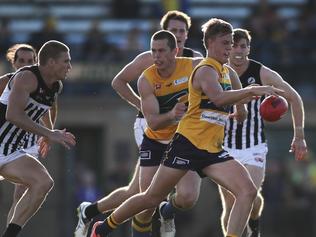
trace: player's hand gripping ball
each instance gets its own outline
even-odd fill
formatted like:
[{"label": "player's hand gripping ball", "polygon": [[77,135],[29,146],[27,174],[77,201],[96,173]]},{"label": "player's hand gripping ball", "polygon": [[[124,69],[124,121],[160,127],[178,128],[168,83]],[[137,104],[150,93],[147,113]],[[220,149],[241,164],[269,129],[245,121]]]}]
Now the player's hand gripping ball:
[{"label": "player's hand gripping ball", "polygon": [[271,95],[271,96],[266,97],[262,102],[260,106],[260,114],[262,118],[266,121],[270,122],[274,122],[277,121],[282,118],[282,117],[288,110],[288,104],[286,100],[286,99],[281,96],[275,96]]}]

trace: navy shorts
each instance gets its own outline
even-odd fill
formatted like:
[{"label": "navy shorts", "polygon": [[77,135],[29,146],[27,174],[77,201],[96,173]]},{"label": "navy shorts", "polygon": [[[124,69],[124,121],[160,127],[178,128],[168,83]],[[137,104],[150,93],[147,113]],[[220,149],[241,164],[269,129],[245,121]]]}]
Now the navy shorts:
[{"label": "navy shorts", "polygon": [[140,161],[140,166],[148,166],[146,167],[155,166],[159,166],[163,158],[165,152],[168,145],[167,144],[163,144],[155,140],[148,138],[145,134],[142,143],[140,147],[139,155]]},{"label": "navy shorts", "polygon": [[162,163],[168,167],[179,169],[196,171],[201,177],[205,177],[202,171],[207,166],[222,162],[234,159],[232,158],[227,151],[223,150],[217,153],[209,153],[208,151],[199,149],[190,142],[187,138],[180,134],[176,133],[173,139],[169,144]]}]

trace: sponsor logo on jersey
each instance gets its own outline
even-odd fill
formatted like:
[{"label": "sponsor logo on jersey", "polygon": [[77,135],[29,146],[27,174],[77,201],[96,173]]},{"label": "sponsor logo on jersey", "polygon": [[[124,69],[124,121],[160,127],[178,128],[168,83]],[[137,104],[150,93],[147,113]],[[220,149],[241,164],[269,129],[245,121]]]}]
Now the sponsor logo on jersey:
[{"label": "sponsor logo on jersey", "polygon": [[203,111],[201,114],[200,120],[205,121],[207,122],[216,124],[220,126],[225,126],[226,122],[228,116],[223,114],[211,111]]},{"label": "sponsor logo on jersey", "polygon": [[185,83],[188,81],[188,77],[183,77],[174,81],[174,85],[177,85]]}]

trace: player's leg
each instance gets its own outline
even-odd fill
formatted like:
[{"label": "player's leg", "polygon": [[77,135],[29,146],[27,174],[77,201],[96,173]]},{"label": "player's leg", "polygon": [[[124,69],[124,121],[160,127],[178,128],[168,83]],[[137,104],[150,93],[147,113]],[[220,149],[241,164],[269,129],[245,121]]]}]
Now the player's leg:
[{"label": "player's leg", "polygon": [[224,188],[219,185],[218,186],[220,195],[222,203],[222,208],[223,208],[221,216],[221,223],[222,231],[225,235],[227,231],[227,225],[229,216],[231,212],[231,210],[235,200],[234,196],[228,191]]},{"label": "player's leg", "polygon": [[98,201],[97,202],[97,206],[99,211],[102,213],[113,210],[114,209],[127,199],[132,196],[139,192],[139,161],[138,161],[135,168],[134,172],[133,177],[128,186],[122,187],[115,190],[105,197]]},{"label": "player's leg", "polygon": [[[14,212],[15,208],[16,205],[22,196],[25,192],[27,188],[23,185],[17,184],[15,184],[14,190],[13,199],[7,218],[7,225],[9,224]],[[25,152],[25,153],[29,154],[33,157],[37,159],[38,159],[39,155],[38,153],[39,147],[36,143],[35,145],[24,150]]]},{"label": "player's leg", "polygon": [[139,161],[138,161],[135,168],[133,177],[128,186],[122,187],[117,189],[113,191],[108,195],[94,203],[85,202],[81,203],[77,210],[78,212],[78,223],[76,229],[74,233],[75,237],[86,237],[91,220],[98,215],[102,213],[105,213],[114,209],[127,199],[132,196],[139,192]]},{"label": "player's leg", "polygon": [[197,173],[192,171],[188,171],[185,176],[183,176],[179,182],[176,187],[176,192],[170,196],[167,202],[162,202],[159,207],[159,210],[161,222],[161,227],[160,231],[162,237],[166,236],[170,237],[175,236],[176,230],[174,222],[174,218],[177,210],[187,210],[193,207],[197,201],[199,196],[200,191],[201,179]]},{"label": "player's leg", "polygon": [[151,183],[149,187],[145,192],[137,194],[130,198],[126,201],[111,214],[104,222],[95,224],[93,229],[92,236],[98,236],[102,237],[106,236],[112,231],[120,224],[126,221],[131,217],[144,210],[154,208],[167,196],[181,178],[188,171],[166,167],[161,165],[158,170]]},{"label": "player's leg", "polygon": [[25,192],[26,191],[26,187],[24,185],[16,184],[15,184],[12,204],[11,205],[7,218],[7,225],[9,224],[11,219],[12,219],[16,205],[22,196]]},{"label": "player's leg", "polygon": [[188,171],[184,177],[182,177],[176,187],[176,192],[174,196],[175,203],[180,209],[184,209],[184,210],[192,208],[196,203],[198,199],[200,193],[201,179],[197,172],[193,171]]},{"label": "player's leg", "polygon": [[253,237],[260,237],[260,217],[263,209],[264,203],[263,197],[261,193],[261,187],[264,181],[266,161],[266,156],[268,151],[267,144],[263,143],[265,144],[260,144],[248,149],[250,151],[241,151],[241,153],[248,152],[244,156],[248,158],[242,162],[245,166],[258,190],[258,194],[254,202],[253,207],[247,227],[248,236]]},{"label": "player's leg", "polygon": [[[140,178],[139,180],[141,193],[147,189],[151,182],[160,164],[167,147],[167,144],[164,144],[157,141],[144,136],[144,138],[140,150]],[[133,219],[132,228],[134,237],[139,236],[150,236],[152,232],[152,219],[155,209],[147,210],[138,215]]]},{"label": "player's leg", "polygon": [[253,204],[253,208],[251,212],[250,217],[248,224],[248,229],[249,227],[251,233],[250,237],[259,237],[260,235],[260,227],[259,222],[262,212],[264,205],[264,201],[263,197],[261,193],[261,187],[263,183],[264,179],[265,169],[257,166],[249,165],[245,165],[245,166],[249,173],[254,183],[258,190],[258,193],[256,198]]},{"label": "player's leg", "polygon": [[233,206],[228,220],[227,231],[227,236],[241,236],[242,233],[248,220],[252,205],[257,193],[257,191],[246,169],[238,162],[234,160],[229,160],[229,161],[217,163],[216,164],[210,165],[203,169],[204,173],[218,184],[222,186],[233,194],[235,198],[235,202]]},{"label": "player's leg", "polygon": [[2,176],[4,176],[7,180],[25,185],[27,187],[27,191],[25,193],[19,201],[16,206],[14,214],[11,220],[9,225],[6,230],[5,234],[8,234],[8,232],[16,232],[16,228],[12,229],[12,226],[16,227],[18,226],[22,228],[27,222],[37,211],[41,205],[44,201],[48,193],[53,187],[53,181],[51,177],[45,167],[38,161],[32,157],[24,155],[13,161],[2,166],[0,171]]},{"label": "player's leg", "polygon": [[[78,222],[74,233],[75,237],[86,237],[91,220],[98,215],[112,210],[119,206],[123,202],[130,197],[139,192],[139,160],[138,160],[134,171],[133,178],[127,186],[121,187],[113,191],[108,195],[98,201],[93,203],[87,202],[82,202],[77,209],[78,217]],[[138,147],[142,144],[144,131],[147,125],[145,118],[136,118],[134,125],[134,134],[136,143]]]},{"label": "player's leg", "polygon": [[[155,207],[144,211],[133,217],[132,222],[132,227],[133,237],[140,237],[151,236],[152,230],[152,217],[155,211]],[[149,186],[150,185],[155,174],[156,173],[159,166],[141,166],[140,169],[140,181],[139,179],[141,193],[142,192],[146,191]]]}]

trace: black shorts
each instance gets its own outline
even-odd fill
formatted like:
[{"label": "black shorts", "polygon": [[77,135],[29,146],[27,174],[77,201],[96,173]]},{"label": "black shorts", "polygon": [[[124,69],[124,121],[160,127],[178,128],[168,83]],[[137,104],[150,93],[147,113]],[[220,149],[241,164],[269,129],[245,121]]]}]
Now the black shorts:
[{"label": "black shorts", "polygon": [[163,144],[155,140],[148,138],[145,134],[142,143],[140,147],[139,155],[140,161],[140,166],[148,166],[146,167],[155,166],[159,166],[163,158],[165,152],[168,145],[167,144]]},{"label": "black shorts", "polygon": [[205,177],[202,171],[207,166],[222,162],[234,159],[228,153],[227,151],[223,150],[217,153],[209,153],[208,151],[199,149],[192,144],[188,139],[180,134],[176,133],[173,139],[168,146],[162,164],[168,167],[179,169],[190,170],[196,171],[201,177]]}]

